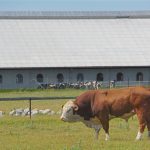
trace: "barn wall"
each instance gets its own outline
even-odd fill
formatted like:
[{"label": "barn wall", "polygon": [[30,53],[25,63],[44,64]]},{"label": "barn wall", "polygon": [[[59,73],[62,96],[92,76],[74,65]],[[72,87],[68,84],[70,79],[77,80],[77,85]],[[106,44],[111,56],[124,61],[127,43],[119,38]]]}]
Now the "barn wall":
[{"label": "barn wall", "polygon": [[[128,77],[130,81],[135,81],[137,72],[142,72],[144,76],[144,81],[150,81],[150,68],[116,68],[118,69],[112,68],[105,68],[101,69],[96,68],[98,69],[26,69],[0,70],[0,75],[4,76],[3,77],[3,81],[4,82],[0,83],[0,88],[3,89],[25,88],[37,88],[38,84],[38,83],[36,80],[37,73],[38,74],[43,74],[44,79],[44,83],[57,83],[57,75],[58,73],[62,73],[64,76],[64,82],[77,82],[77,75],[78,73],[82,73],[84,76],[84,82],[94,80],[96,80],[96,75],[99,73],[103,73],[104,79],[104,81],[107,81],[116,80],[116,75],[118,72],[122,72],[124,75],[124,80],[128,80]],[[16,81],[16,74],[18,74],[19,73],[23,75],[23,83],[21,84],[17,84]]]}]

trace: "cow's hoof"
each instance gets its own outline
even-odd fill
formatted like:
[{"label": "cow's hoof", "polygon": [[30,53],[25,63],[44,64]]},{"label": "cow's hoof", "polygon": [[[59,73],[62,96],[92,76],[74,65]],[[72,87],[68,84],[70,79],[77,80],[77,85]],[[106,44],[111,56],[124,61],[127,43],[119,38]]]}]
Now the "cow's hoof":
[{"label": "cow's hoof", "polygon": [[141,141],[143,139],[141,138],[136,138],[135,141]]},{"label": "cow's hoof", "polygon": [[136,142],[143,140],[141,139],[135,139]]},{"label": "cow's hoof", "polygon": [[136,137],[136,141],[140,141],[142,138],[142,133],[140,132],[139,131]]},{"label": "cow's hoof", "polygon": [[111,139],[105,139],[105,141],[109,141]]},{"label": "cow's hoof", "polygon": [[109,134],[106,134],[105,141],[109,141],[110,137]]},{"label": "cow's hoof", "polygon": [[105,137],[105,141],[109,141],[110,139],[110,137],[106,138]]}]

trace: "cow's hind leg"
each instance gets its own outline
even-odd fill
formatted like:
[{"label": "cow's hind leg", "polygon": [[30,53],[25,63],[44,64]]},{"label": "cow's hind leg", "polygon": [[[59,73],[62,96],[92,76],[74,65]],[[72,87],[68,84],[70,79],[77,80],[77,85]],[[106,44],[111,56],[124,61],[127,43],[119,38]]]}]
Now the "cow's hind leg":
[{"label": "cow's hind leg", "polygon": [[107,142],[110,138],[109,133],[109,118],[102,118],[104,119],[100,119],[101,123],[106,135],[105,139]]},{"label": "cow's hind leg", "polygon": [[147,122],[148,134],[148,138],[150,138],[150,122]]},{"label": "cow's hind leg", "polygon": [[150,100],[149,103],[148,103],[144,105],[145,107],[144,111],[145,110],[146,126],[147,124],[148,133],[148,137],[150,140],[150,109],[149,108],[150,104]]},{"label": "cow's hind leg", "polygon": [[141,140],[142,139],[142,135],[144,131],[146,124],[146,119],[144,115],[144,111],[135,111],[137,112],[137,116],[139,121],[139,129],[138,133],[136,137],[136,140]]},{"label": "cow's hind leg", "polygon": [[150,113],[147,113],[147,118],[146,119],[148,132],[148,138],[150,138]]}]

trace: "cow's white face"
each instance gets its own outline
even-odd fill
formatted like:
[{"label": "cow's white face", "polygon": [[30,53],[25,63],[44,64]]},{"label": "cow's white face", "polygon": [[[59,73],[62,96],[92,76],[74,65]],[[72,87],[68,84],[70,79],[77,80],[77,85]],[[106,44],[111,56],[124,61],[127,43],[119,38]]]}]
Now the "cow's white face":
[{"label": "cow's white face", "polygon": [[75,113],[73,112],[78,110],[78,106],[73,103],[75,102],[71,101],[69,101],[63,106],[62,110],[62,114],[60,118],[62,120],[68,122],[75,122],[80,120],[80,116],[76,114],[73,114]]}]

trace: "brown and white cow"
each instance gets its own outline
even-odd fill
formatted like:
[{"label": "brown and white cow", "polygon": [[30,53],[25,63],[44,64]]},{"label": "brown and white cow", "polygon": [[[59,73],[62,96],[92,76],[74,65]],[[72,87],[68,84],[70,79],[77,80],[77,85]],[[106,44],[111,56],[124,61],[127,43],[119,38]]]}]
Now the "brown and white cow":
[{"label": "brown and white cow", "polygon": [[88,91],[82,94],[78,97],[77,97],[75,101],[68,101],[63,107],[61,118],[61,120],[68,122],[73,122],[80,121],[84,123],[87,127],[94,128],[96,133],[96,138],[98,138],[98,135],[101,128],[105,129],[106,136],[105,140],[109,140],[109,120],[118,117],[127,120],[136,113],[139,121],[139,129],[138,133],[136,137],[136,140],[140,140],[142,138],[142,134],[144,131],[145,126],[147,126],[148,130],[148,135],[150,138],[150,91],[142,87],[131,87],[129,88],[118,89],[104,90],[96,90]]}]

